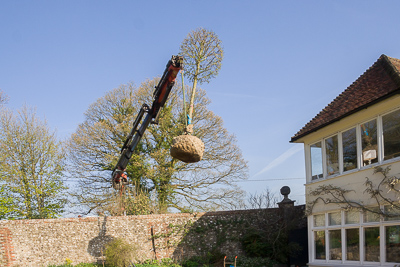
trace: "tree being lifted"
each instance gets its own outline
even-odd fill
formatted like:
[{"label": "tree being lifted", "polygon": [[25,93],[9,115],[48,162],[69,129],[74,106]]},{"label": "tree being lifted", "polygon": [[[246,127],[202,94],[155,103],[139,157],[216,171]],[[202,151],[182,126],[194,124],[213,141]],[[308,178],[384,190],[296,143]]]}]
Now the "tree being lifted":
[{"label": "tree being lifted", "polygon": [[[187,163],[192,163],[200,161],[202,159],[204,150],[204,143],[197,137],[192,135],[193,133],[193,125],[194,101],[196,92],[197,84],[201,84],[205,82],[209,82],[211,78],[215,77],[218,73],[222,63],[223,53],[222,43],[214,32],[202,28],[198,28],[190,33],[188,35],[181,44],[180,50],[180,54],[184,59],[185,76],[192,82],[192,86],[189,107],[189,109],[186,120],[186,126],[184,131],[184,135],[177,136],[173,140],[170,152],[173,157]],[[184,110],[186,116],[186,109],[185,100],[184,101]],[[183,71],[182,73],[182,87],[183,85]],[[183,97],[185,98],[185,94],[183,91]]]},{"label": "tree being lifted", "polygon": [[[236,138],[223,127],[223,120],[207,108],[210,102],[205,91],[199,88],[194,103],[197,114],[193,121],[199,128],[197,136],[203,140],[206,148],[203,159],[195,164],[186,164],[171,157],[169,153],[173,137],[179,135],[184,127],[181,90],[173,90],[161,111],[158,125],[150,124],[133,154],[125,171],[129,180],[124,197],[126,214],[134,214],[163,213],[172,208],[182,211],[206,211],[230,208],[243,198],[242,190],[236,186],[236,182],[247,178],[247,166],[236,143]],[[70,166],[69,173],[80,180],[75,192],[79,204],[84,207],[83,213],[92,210],[114,215],[120,214],[114,204],[118,196],[114,189],[110,188],[110,174],[118,160],[121,148],[132,127],[132,121],[143,103],[150,103],[157,79],[144,81],[138,88],[132,85],[124,85],[109,92],[91,105],[85,113],[85,119],[72,136],[69,144],[70,154],[69,160]]]},{"label": "tree being lifted", "polygon": [[[72,137],[69,146],[71,154],[71,174],[77,177],[84,177],[80,182],[79,190],[75,195],[80,203],[86,205],[89,209],[116,215],[123,210],[112,204],[118,202],[127,207],[126,214],[146,214],[150,212],[167,212],[168,208],[174,208],[181,211],[210,210],[233,207],[241,199],[242,191],[235,185],[236,181],[247,178],[247,167],[235,142],[235,138],[222,127],[222,120],[206,109],[209,102],[204,91],[196,88],[198,83],[207,82],[216,75],[220,67],[222,58],[222,50],[220,42],[214,33],[199,29],[188,36],[182,45],[181,57],[186,57],[187,76],[194,86],[188,90],[191,97],[189,112],[187,116],[185,104],[183,111],[181,97],[185,100],[185,89],[181,94],[176,90],[170,91],[177,73],[172,68],[181,67],[170,62],[160,80],[156,79],[144,83],[137,89],[132,86],[124,86],[111,92],[91,106],[86,114],[87,118]],[[168,152],[179,137],[184,137],[192,147],[184,157],[170,156]],[[113,181],[125,181],[119,187],[120,191],[119,200],[115,201],[115,195],[108,187],[109,179],[106,173],[113,169]],[[153,127],[149,122],[159,115],[158,126]],[[130,125],[133,116],[138,110],[140,114],[135,119],[133,129]],[[146,103],[153,101],[152,108],[144,105],[140,108],[135,104]],[[117,160],[116,151],[122,146],[122,155]],[[193,136],[193,121],[199,126]],[[181,133],[184,128],[185,135],[178,136],[173,142],[173,137]],[[201,158],[205,147],[208,148],[202,161]],[[179,161],[190,162],[199,162],[196,164],[185,164]],[[155,84],[158,84],[152,98],[151,95]],[[193,118],[194,106],[198,115]],[[198,53],[189,53],[193,49],[198,49]],[[146,117],[139,123],[146,112]],[[193,158],[196,153],[199,157]]]}]

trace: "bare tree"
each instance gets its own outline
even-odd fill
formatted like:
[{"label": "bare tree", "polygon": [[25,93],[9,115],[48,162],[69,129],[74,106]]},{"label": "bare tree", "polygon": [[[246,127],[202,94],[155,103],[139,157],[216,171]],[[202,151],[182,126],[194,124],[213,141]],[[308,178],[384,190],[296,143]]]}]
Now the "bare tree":
[{"label": "bare tree", "polygon": [[275,208],[277,207],[278,199],[275,195],[276,194],[272,193],[268,188],[261,193],[257,193],[251,194],[248,198],[248,200],[245,206],[246,209],[262,209]]},{"label": "bare tree", "polygon": [[216,77],[222,65],[223,51],[222,43],[216,34],[212,31],[207,30],[203,28],[199,28],[189,33],[182,43],[180,49],[180,54],[184,57],[185,75],[192,83],[190,102],[188,115],[190,119],[188,123],[190,124],[190,120],[193,118],[194,102],[197,87],[197,83],[201,84],[205,82],[209,82],[212,78]]},{"label": "bare tree", "polygon": [[[235,137],[224,128],[222,119],[207,108],[210,102],[203,90],[199,89],[194,104],[198,112],[195,121],[201,127],[193,133],[204,141],[206,150],[202,161],[194,164],[186,164],[171,157],[169,151],[173,137],[178,136],[185,123],[183,119],[181,90],[173,90],[160,115],[159,125],[150,125],[144,136],[136,149],[126,170],[130,183],[127,189],[132,200],[141,203],[135,196],[145,194],[151,200],[156,201],[143,204],[154,208],[155,203],[157,207],[157,212],[166,212],[170,207],[181,211],[222,209],[242,199],[242,191],[235,185],[236,181],[247,178],[247,164],[243,159],[240,150],[237,146]],[[110,188],[111,171],[114,167],[119,156],[119,151],[132,127],[132,123],[141,104],[151,102],[153,89],[158,79],[144,81],[138,89],[132,84],[122,86],[111,91],[91,105],[85,115],[85,120],[72,136],[69,143],[70,153],[70,173],[80,182],[75,196],[89,211],[94,209],[109,212],[105,207],[111,205],[117,198],[114,190]],[[130,207],[126,207],[128,214]]]},{"label": "bare tree", "polygon": [[7,211],[3,212],[5,218],[24,218],[28,219],[41,218],[53,218],[59,216],[63,211],[66,200],[64,192],[66,188],[63,183],[64,159],[64,155],[62,145],[57,139],[55,133],[51,133],[46,123],[37,118],[34,110],[24,107],[17,113],[5,109],[0,115],[0,166],[1,202],[6,202]]},{"label": "bare tree", "polygon": [[4,104],[8,102],[8,97],[1,89],[0,91],[0,105]]}]

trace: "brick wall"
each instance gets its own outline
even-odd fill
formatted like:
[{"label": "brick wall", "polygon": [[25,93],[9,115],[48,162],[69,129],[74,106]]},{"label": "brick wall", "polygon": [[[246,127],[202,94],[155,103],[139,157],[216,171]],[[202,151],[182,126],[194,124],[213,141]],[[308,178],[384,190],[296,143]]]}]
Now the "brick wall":
[{"label": "brick wall", "polygon": [[[280,209],[215,212],[191,214],[171,214],[132,216],[75,218],[32,220],[0,221],[0,266],[47,266],[51,264],[63,264],[68,257],[75,264],[82,262],[98,262],[102,255],[102,250],[105,244],[116,238],[122,238],[137,246],[139,259],[149,259],[169,257],[179,259],[188,258],[195,255],[204,255],[208,250],[217,249],[220,253],[230,256],[244,254],[239,240],[245,230],[242,225],[249,223],[261,214],[278,215]],[[303,213],[304,206],[298,206],[293,208]]]}]

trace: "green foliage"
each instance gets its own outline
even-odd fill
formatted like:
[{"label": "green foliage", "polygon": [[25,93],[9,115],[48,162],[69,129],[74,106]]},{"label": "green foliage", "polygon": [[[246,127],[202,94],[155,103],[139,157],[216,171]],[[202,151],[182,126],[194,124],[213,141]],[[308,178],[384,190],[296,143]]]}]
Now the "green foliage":
[{"label": "green foliage", "polygon": [[222,42],[214,32],[203,28],[199,28],[189,33],[180,46],[180,55],[183,55],[185,70],[184,75],[193,83],[191,93],[188,114],[189,117],[193,119],[194,105],[197,83],[201,84],[205,82],[209,82],[212,78],[216,77],[222,65],[223,51]]},{"label": "green foliage", "polygon": [[[69,264],[65,263],[67,264],[57,265],[50,265],[47,267],[103,267],[103,265],[102,264],[86,263],[80,263],[76,265]],[[112,266],[106,265],[106,267],[114,267]]]},{"label": "green foliage", "polygon": [[194,259],[190,259],[186,261],[182,264],[182,267],[198,267],[199,265],[199,263]]},{"label": "green foliage", "polygon": [[106,245],[105,255],[107,264],[109,264],[118,267],[127,267],[130,265],[131,261],[134,261],[136,254],[136,247],[135,247],[124,240],[119,238],[117,238],[112,241]]},{"label": "green foliage", "polygon": [[297,243],[293,242],[288,242],[287,235],[287,231],[278,231],[271,230],[272,234],[271,236],[267,237],[261,232],[254,229],[250,229],[248,233],[243,237],[242,242],[244,250],[247,256],[253,258],[266,258],[271,259],[277,262],[286,263],[289,256],[293,256],[297,254],[302,249]]},{"label": "green foliage", "polygon": [[[76,267],[101,267],[104,265],[100,264],[86,263],[80,263],[76,265],[73,266]],[[110,267],[112,266],[107,266]]]},{"label": "green foliage", "polygon": [[25,107],[16,113],[3,109],[0,116],[0,217],[7,219],[33,219],[56,218],[63,212],[66,201],[65,192],[66,188],[62,179],[65,168],[65,154],[61,143],[56,138],[55,133],[51,133],[46,123],[37,118],[34,110]]},{"label": "green foliage", "polygon": [[5,185],[1,185],[0,188],[0,219],[15,218],[18,213],[18,212],[15,208],[15,207],[12,195],[9,193]]},{"label": "green foliage", "polygon": [[268,267],[272,267],[275,263],[274,261],[268,258],[256,257],[238,257],[237,262],[237,266],[244,267],[254,267],[259,266]]},{"label": "green foliage", "polygon": [[[169,258],[165,258],[161,260],[147,260],[143,263],[136,263],[135,266],[138,267],[182,267],[182,266],[176,263],[171,259]],[[88,263],[80,263],[76,265],[69,264],[65,263],[67,264],[57,265],[50,265],[47,267],[103,267],[103,265],[102,264]],[[118,265],[105,264],[105,267],[115,267]]]},{"label": "green foliage", "polygon": [[169,258],[164,258],[160,260],[151,260],[149,259],[140,264],[136,264],[135,263],[136,267],[180,267],[182,266],[174,262],[175,261]]},{"label": "green foliage", "polygon": [[271,252],[273,244],[269,242],[264,242],[264,237],[257,231],[253,229],[251,231],[247,232],[245,236],[243,238],[243,244],[244,250],[249,257],[269,257],[271,254]]},{"label": "green foliage", "polygon": [[199,83],[209,82],[213,78],[217,76],[222,65],[223,51],[222,42],[214,32],[203,28],[198,28],[197,30],[191,31],[183,41],[180,48],[180,54],[184,57],[185,75],[192,82],[196,80]]},{"label": "green foliage", "polygon": [[195,256],[183,262],[182,265],[184,267],[195,267],[200,266],[204,267],[211,266],[217,266],[222,265],[223,260],[224,256],[218,249],[219,248],[211,248],[211,250],[207,252],[204,256]]}]

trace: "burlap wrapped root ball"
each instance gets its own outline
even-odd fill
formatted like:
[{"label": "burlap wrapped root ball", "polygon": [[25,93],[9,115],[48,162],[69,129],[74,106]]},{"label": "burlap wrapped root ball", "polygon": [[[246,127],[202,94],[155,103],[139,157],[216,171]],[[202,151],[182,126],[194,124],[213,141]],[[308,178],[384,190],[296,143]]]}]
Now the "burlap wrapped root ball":
[{"label": "burlap wrapped root ball", "polygon": [[193,163],[197,162],[201,160],[205,149],[204,143],[200,139],[195,136],[189,135],[181,135],[174,138],[170,149],[170,153],[172,157],[180,160],[186,163]]}]

